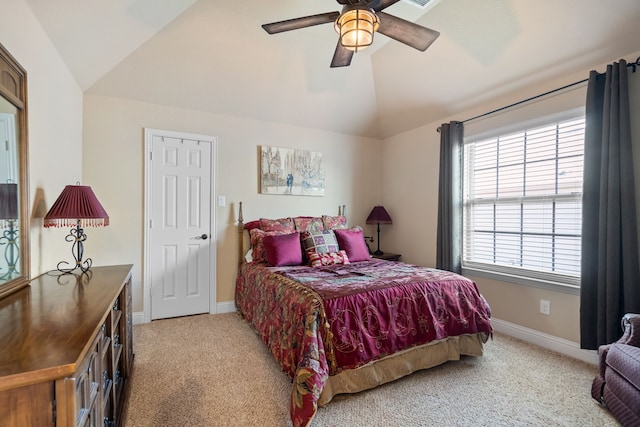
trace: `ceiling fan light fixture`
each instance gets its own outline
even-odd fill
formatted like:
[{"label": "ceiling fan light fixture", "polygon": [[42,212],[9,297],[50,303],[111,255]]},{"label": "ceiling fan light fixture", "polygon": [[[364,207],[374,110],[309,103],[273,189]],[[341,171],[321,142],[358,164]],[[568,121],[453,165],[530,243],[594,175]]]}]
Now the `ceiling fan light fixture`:
[{"label": "ceiling fan light fixture", "polygon": [[340,36],[340,42],[344,48],[356,52],[365,48],[373,43],[374,34],[377,30],[379,26],[379,20],[374,11],[362,6],[347,6],[335,22],[335,30]]}]

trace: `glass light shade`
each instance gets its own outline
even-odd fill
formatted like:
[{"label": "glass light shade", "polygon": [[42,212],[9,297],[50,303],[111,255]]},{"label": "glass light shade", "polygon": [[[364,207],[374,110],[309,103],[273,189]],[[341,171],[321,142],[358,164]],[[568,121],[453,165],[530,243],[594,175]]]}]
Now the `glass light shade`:
[{"label": "glass light shade", "polygon": [[335,23],[335,29],[340,35],[340,43],[347,49],[356,52],[372,44],[375,32],[379,26],[379,20],[375,13],[368,9],[364,8],[355,8],[347,10],[339,16]]}]

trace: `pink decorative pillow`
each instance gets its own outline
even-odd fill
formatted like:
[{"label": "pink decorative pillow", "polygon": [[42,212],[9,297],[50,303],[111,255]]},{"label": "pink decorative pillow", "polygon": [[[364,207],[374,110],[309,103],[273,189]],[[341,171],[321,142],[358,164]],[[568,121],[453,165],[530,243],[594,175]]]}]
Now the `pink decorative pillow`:
[{"label": "pink decorative pillow", "polygon": [[264,239],[266,236],[270,236],[288,234],[285,232],[276,231],[266,232],[258,228],[254,228],[249,231],[250,236],[250,240],[252,251],[252,258],[254,262],[263,262],[267,261],[264,243]]},{"label": "pink decorative pillow", "polygon": [[302,245],[306,252],[313,251],[319,253],[339,252],[339,245],[333,230],[324,230],[320,231],[304,231],[301,236]]},{"label": "pink decorative pillow", "polygon": [[322,215],[322,221],[325,229],[347,229],[347,218],[341,215],[337,216],[332,216]]},{"label": "pink decorative pillow", "polygon": [[338,241],[340,249],[345,250],[350,262],[369,260],[370,256],[364,237],[362,229],[358,227],[359,228],[345,229],[339,229],[333,230]]},{"label": "pink decorative pillow", "polygon": [[295,231],[295,233],[280,235],[271,235],[265,236],[263,240],[268,264],[272,266],[279,266],[298,265],[302,264],[302,254],[300,242],[299,233]]},{"label": "pink decorative pillow", "polygon": [[301,232],[308,231],[320,231],[324,229],[322,218],[318,217],[295,217],[293,219],[295,226],[296,230]]},{"label": "pink decorative pillow", "polygon": [[309,259],[309,265],[313,267],[318,267],[337,264],[349,264],[350,262],[346,253],[344,250],[337,252],[325,253],[321,254],[313,251],[307,252],[307,255]]},{"label": "pink decorative pillow", "polygon": [[264,231],[278,231],[288,233],[292,233],[296,231],[294,223],[292,218],[288,218],[272,219],[260,218],[260,229]]}]

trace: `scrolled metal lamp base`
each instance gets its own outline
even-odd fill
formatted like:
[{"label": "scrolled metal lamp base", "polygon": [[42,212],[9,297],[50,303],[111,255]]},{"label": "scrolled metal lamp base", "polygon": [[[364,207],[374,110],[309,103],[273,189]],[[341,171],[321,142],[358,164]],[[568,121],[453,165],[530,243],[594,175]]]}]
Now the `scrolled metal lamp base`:
[{"label": "scrolled metal lamp base", "polygon": [[79,269],[85,274],[92,266],[92,258],[86,258],[83,262],[83,242],[87,239],[86,235],[78,220],[76,228],[71,229],[69,234],[65,238],[66,241],[73,242],[72,251],[75,261],[75,266],[72,268],[61,268],[61,265],[70,265],[70,263],[66,261],[60,261],[57,265],[57,270],[65,274],[70,274]]},{"label": "scrolled metal lamp base", "polygon": [[[0,280],[9,280],[19,275],[17,268],[20,253],[18,243],[18,230],[14,224],[14,220],[9,220],[9,228],[3,232],[2,236],[0,236],[0,245],[7,245],[4,254],[8,272],[0,276]],[[6,242],[2,241],[6,240]]]}]

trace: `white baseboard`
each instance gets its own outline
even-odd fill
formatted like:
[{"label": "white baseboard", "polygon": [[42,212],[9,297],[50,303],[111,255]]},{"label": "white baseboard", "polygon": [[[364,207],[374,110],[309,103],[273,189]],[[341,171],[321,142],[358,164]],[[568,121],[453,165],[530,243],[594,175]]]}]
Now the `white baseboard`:
[{"label": "white baseboard", "polygon": [[144,316],[144,312],[134,312],[132,315],[132,321],[133,325],[136,325],[145,323]]},{"label": "white baseboard", "polygon": [[[231,313],[236,312],[236,307],[234,301],[229,301],[216,304],[216,314]],[[134,325],[142,324],[146,323],[145,320],[144,312],[134,312],[132,315],[132,321]]]},{"label": "white baseboard", "polygon": [[236,312],[236,307],[234,301],[229,301],[225,302],[221,302],[216,304],[216,313],[218,314],[227,313],[231,313]]},{"label": "white baseboard", "polygon": [[504,334],[557,352],[577,359],[595,365],[599,364],[597,351],[581,349],[578,343],[573,342],[554,336],[498,319],[492,317],[491,322],[494,330]]}]

